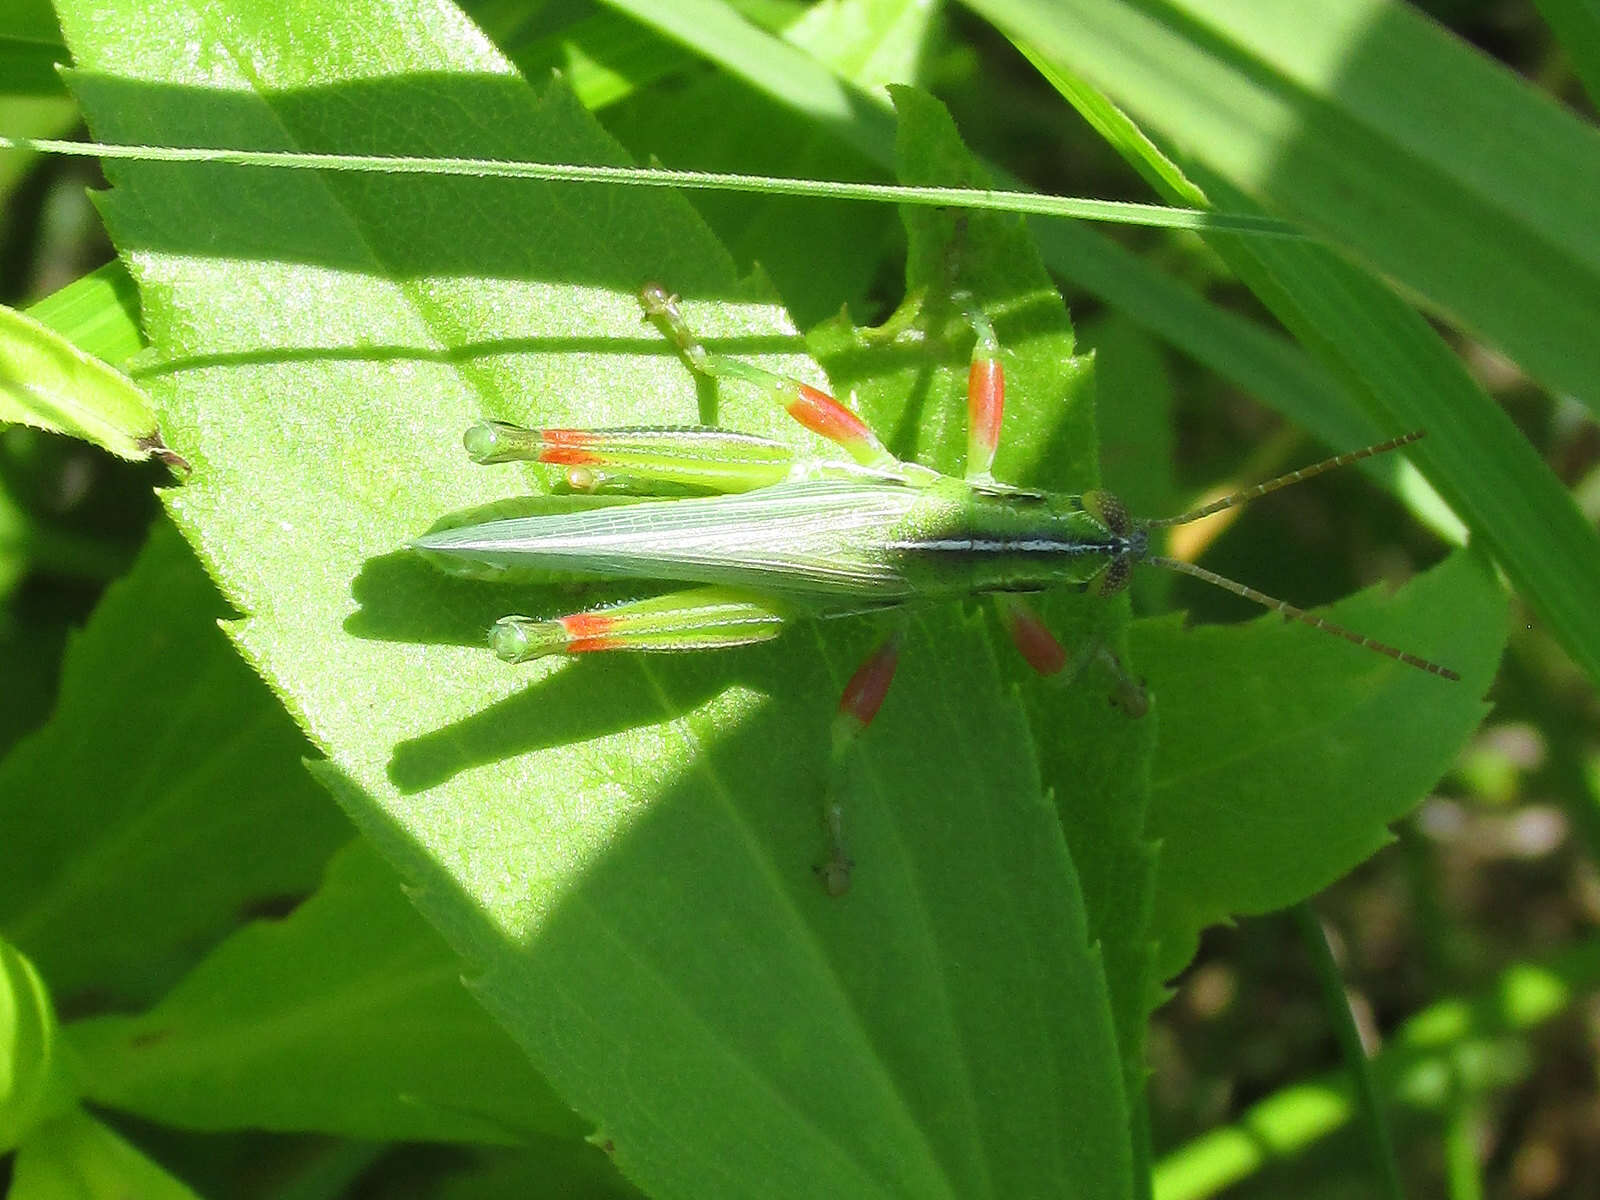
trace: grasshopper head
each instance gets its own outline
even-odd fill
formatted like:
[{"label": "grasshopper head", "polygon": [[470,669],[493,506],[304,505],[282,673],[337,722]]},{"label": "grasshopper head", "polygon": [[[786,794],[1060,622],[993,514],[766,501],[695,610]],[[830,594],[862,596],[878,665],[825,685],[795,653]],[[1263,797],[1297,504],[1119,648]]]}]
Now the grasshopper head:
[{"label": "grasshopper head", "polygon": [[1105,490],[1092,490],[1078,498],[1083,511],[1099,523],[1117,546],[1106,567],[1092,586],[1096,595],[1111,596],[1126,588],[1134,565],[1149,555],[1149,537],[1146,525],[1131,518],[1124,503],[1114,494]]}]

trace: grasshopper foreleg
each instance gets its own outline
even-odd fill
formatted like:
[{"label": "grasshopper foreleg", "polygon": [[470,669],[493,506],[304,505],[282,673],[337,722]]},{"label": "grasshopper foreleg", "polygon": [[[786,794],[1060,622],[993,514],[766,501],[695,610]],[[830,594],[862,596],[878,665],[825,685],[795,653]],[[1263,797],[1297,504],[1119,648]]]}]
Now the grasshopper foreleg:
[{"label": "grasshopper foreleg", "polygon": [[715,379],[736,379],[756,387],[805,427],[843,448],[854,460],[864,466],[889,469],[900,465],[865,422],[821,389],[795,379],[774,373],[745,360],[708,352],[682,316],[679,298],[658,284],[649,283],[640,290],[640,301],[646,317],[658,326],[679,351],[694,372]]}]

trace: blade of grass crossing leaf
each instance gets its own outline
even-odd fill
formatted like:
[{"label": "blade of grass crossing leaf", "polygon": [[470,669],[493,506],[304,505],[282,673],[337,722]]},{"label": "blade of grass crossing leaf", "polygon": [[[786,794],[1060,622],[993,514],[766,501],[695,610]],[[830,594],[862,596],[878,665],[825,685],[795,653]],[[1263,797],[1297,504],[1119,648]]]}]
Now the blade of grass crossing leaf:
[{"label": "blade of grass crossing leaf", "polygon": [[1036,213],[1163,227],[1237,232],[1301,240],[1299,228],[1276,219],[1197,211],[1185,208],[1040,194],[1023,189],[985,190],[924,187],[773,175],[769,176],[574,162],[466,156],[347,153],[245,148],[237,146],[191,146],[0,137],[0,147],[25,148],[55,154],[108,160],[266,167],[289,171],[320,170],[353,174],[519,179],[537,183],[766,194],[1024,213]]}]

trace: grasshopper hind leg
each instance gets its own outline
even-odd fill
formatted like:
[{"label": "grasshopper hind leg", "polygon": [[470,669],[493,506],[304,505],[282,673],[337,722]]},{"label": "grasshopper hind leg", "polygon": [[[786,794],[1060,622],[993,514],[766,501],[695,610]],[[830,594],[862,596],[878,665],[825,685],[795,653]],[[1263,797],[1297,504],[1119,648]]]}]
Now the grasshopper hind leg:
[{"label": "grasshopper hind leg", "polygon": [[680,591],[547,619],[512,615],[501,618],[490,631],[490,646],[503,661],[517,663],[558,654],[578,654],[618,650],[671,652],[723,648],[756,643],[776,638],[793,615],[779,601],[724,587],[705,587]]},{"label": "grasshopper hind leg", "polygon": [[566,469],[568,481],[577,490],[629,491],[647,495],[661,495],[660,484],[719,493],[745,492],[784,481],[794,467],[798,455],[793,448],[773,440],[734,431],[704,427],[528,428],[488,419],[468,429],[462,440],[470,458],[482,465],[528,460]]}]

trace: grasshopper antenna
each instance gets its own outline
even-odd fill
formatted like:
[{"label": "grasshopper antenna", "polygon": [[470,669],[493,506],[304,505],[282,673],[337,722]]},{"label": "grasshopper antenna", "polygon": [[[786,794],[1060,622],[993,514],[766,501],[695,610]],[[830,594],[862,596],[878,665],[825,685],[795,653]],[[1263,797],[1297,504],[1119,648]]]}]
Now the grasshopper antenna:
[{"label": "grasshopper antenna", "polygon": [[1144,560],[1151,564],[1198,578],[1280,614],[1319,629],[1423,671],[1450,680],[1459,681],[1459,674],[1450,669],[1322,618],[1288,603],[1187,561],[1160,556],[1151,556]]},{"label": "grasshopper antenna", "polygon": [[1142,523],[1149,528],[1181,526],[1230,508],[1236,507],[1286,487],[1306,481],[1338,468],[1406,446],[1423,438],[1426,431],[1419,429],[1389,440],[1360,449],[1335,456],[1229,495],[1198,508],[1173,517],[1146,520]]},{"label": "grasshopper antenna", "polygon": [[[1420,670],[1446,679],[1459,681],[1460,677],[1455,671],[1317,616],[1288,603],[1187,561],[1152,554],[1145,559],[1148,563],[1197,578],[1282,615],[1326,632]],[[1140,522],[1147,528],[1180,526],[1242,504],[1349,464],[1403,447],[1422,438],[1426,431],[1417,430],[1384,442],[1333,457],[1232,494],[1180,515]]]}]

